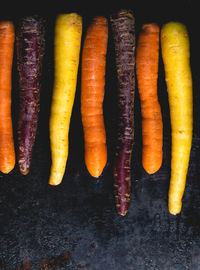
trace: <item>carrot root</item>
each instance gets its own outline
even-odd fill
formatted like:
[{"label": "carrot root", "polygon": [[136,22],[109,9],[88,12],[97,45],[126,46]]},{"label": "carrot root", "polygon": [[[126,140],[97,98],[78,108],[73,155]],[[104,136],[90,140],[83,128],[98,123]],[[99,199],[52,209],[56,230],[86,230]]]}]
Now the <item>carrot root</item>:
[{"label": "carrot root", "polygon": [[13,132],[11,110],[11,104],[12,72],[13,56],[15,35],[15,31],[13,22],[9,21],[2,21],[0,24],[0,84],[0,171],[6,174],[10,172],[14,168],[15,164],[15,152],[13,136]]},{"label": "carrot root", "polygon": [[74,101],[76,89],[80,50],[82,31],[82,17],[75,13],[71,13],[67,14],[59,14],[57,17],[55,27],[54,50],[54,58],[55,68],[53,92],[51,108],[50,123],[50,135],[51,157],[52,161],[49,179],[49,185],[57,185],[61,183],[64,175],[68,157],[68,152],[69,144],[68,137],[71,117]]},{"label": "carrot root", "polygon": [[163,153],[162,149],[163,143],[163,127],[161,110],[160,105],[158,100],[157,89],[158,68],[159,58],[159,32],[160,30],[158,25],[154,23],[150,23],[142,25],[142,30],[139,35],[137,48],[136,59],[136,71],[138,84],[138,88],[141,102],[142,122],[142,136],[143,140],[142,157],[142,162],[143,166],[147,173],[152,174],[159,170],[162,164]]},{"label": "carrot root", "polygon": [[169,22],[162,27],[161,32],[161,42],[162,54],[165,72],[165,76],[169,100],[169,105],[170,109],[172,146],[171,151],[171,174],[169,191],[168,196],[168,202],[169,212],[174,215],[180,213],[182,206],[182,199],[185,189],[187,174],[189,163],[192,144],[193,122],[193,100],[192,77],[190,61],[190,46],[189,37],[186,26],[179,22]]},{"label": "carrot root", "polygon": [[45,41],[44,36],[44,31],[43,19],[36,16],[28,16],[23,18],[22,19],[18,26],[16,38],[17,60],[17,64],[19,87],[19,112],[17,132],[18,132],[18,161],[20,172],[24,175],[28,174],[30,170],[31,161],[33,148],[34,146],[38,122],[38,117],[40,106],[40,95],[41,81],[42,63],[44,52],[44,45]]},{"label": "carrot root", "polygon": [[113,34],[115,47],[118,84],[118,95],[119,115],[118,132],[116,148],[116,153],[114,165],[114,186],[116,202],[116,207],[119,214],[123,216],[127,213],[130,201],[131,183],[131,163],[132,151],[134,140],[134,105],[135,83],[135,20],[133,14],[126,10],[120,10],[118,13],[111,16],[111,23]]},{"label": "carrot root", "polygon": [[98,16],[93,18],[92,22],[88,29],[84,42],[82,57],[82,69],[81,92],[81,111],[84,134],[85,154],[85,163],[88,171],[93,177],[98,178],[102,173],[107,161],[106,131],[105,130],[103,115],[103,107],[105,79],[106,56],[108,36],[108,28],[107,19],[102,16]]}]

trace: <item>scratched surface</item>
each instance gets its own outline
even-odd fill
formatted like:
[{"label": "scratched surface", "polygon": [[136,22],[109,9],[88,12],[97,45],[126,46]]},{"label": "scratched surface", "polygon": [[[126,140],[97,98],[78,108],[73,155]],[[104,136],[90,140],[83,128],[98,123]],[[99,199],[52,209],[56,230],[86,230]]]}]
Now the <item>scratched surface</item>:
[{"label": "scratched surface", "polygon": [[[114,57],[112,36],[109,40],[107,58],[106,89],[104,106],[106,128],[108,140],[108,163],[100,180],[91,179],[85,168],[83,158],[83,137],[80,114],[80,71],[78,77],[77,92],[71,121],[70,138],[70,149],[66,172],[62,184],[57,187],[51,187],[47,184],[50,166],[50,153],[48,131],[48,123],[51,99],[53,78],[53,28],[55,13],[45,15],[47,20],[46,54],[44,61],[43,81],[41,92],[41,107],[38,130],[32,160],[31,173],[26,176],[20,175],[17,165],[9,175],[0,174],[0,270],[62,270],[66,269],[75,270],[123,270],[200,270],[200,196],[200,148],[199,115],[200,87],[198,63],[199,59],[199,40],[196,30],[195,7],[191,6],[190,1],[182,1],[183,5],[180,10],[179,5],[171,7],[160,4],[159,9],[147,7],[144,11],[139,4],[136,10],[136,30],[139,31],[141,24],[147,21],[153,20],[161,24],[170,19],[179,19],[185,22],[189,28],[191,40],[191,61],[193,74],[194,94],[194,136],[186,187],[183,200],[183,208],[181,214],[177,216],[170,215],[167,208],[167,196],[170,174],[170,129],[169,112],[162,62],[160,58],[158,87],[158,91],[162,109],[164,125],[164,155],[162,167],[156,174],[150,176],[145,173],[141,165],[141,126],[139,97],[136,89],[135,106],[135,141],[132,164],[132,190],[130,207],[128,213],[125,217],[118,216],[115,207],[113,195],[112,161],[116,136],[116,116],[117,112],[116,95],[116,77],[114,65]],[[14,59],[13,86],[13,112],[14,132],[16,128],[18,105],[17,78],[15,70],[16,66],[16,59]],[[90,12],[81,10],[86,18],[101,12],[108,16],[109,11],[101,10]],[[84,18],[84,32],[88,22]]]}]

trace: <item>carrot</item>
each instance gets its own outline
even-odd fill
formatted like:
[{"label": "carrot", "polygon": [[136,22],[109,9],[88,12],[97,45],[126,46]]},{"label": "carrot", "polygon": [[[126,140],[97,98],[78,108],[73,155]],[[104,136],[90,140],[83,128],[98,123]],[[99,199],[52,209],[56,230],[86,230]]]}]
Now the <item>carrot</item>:
[{"label": "carrot", "polygon": [[107,161],[107,157],[106,134],[104,125],[103,112],[104,87],[105,83],[105,74],[106,58],[108,34],[107,18],[100,16],[94,18],[88,29],[84,42],[82,56],[82,64],[81,97],[81,111],[84,134],[85,150],[85,161],[87,169],[92,176],[98,178],[102,173]]},{"label": "carrot", "polygon": [[44,45],[45,41],[44,34],[44,19],[37,16],[28,16],[21,19],[18,25],[16,36],[17,67],[18,73],[19,95],[19,113],[17,130],[18,134],[18,161],[20,172],[25,175],[29,173],[32,155],[36,134],[38,122],[38,117],[40,106],[40,95],[41,81],[42,63],[44,52]]},{"label": "carrot", "polygon": [[15,164],[15,153],[13,135],[12,121],[11,108],[11,98],[12,78],[12,74],[13,56],[15,36],[15,31],[13,22],[9,21],[1,21],[0,24],[0,171],[4,173],[8,173],[14,168]]},{"label": "carrot", "polygon": [[171,176],[170,181],[168,205],[170,213],[175,215],[181,212],[182,204],[182,198],[184,193],[189,163],[192,142],[193,124],[193,99],[192,78],[190,62],[190,45],[189,38],[186,26],[179,22],[169,22],[162,27],[161,32],[161,40],[162,54],[165,72],[165,77],[168,91],[170,112],[172,136],[171,163]]},{"label": "carrot", "polygon": [[118,85],[118,103],[119,113],[118,132],[116,146],[116,150],[114,165],[114,189],[116,201],[116,207],[119,214],[123,216],[127,213],[130,201],[131,181],[131,161],[134,138],[134,106],[135,84],[135,20],[133,14],[127,10],[121,10],[111,16],[111,23],[114,40],[115,51],[116,55],[116,62]]},{"label": "carrot", "polygon": [[61,183],[64,174],[68,156],[68,137],[71,115],[75,96],[80,52],[82,31],[82,17],[75,13],[70,13],[68,14],[59,14],[56,19],[54,45],[55,47],[54,54],[55,70],[53,91],[50,120],[50,141],[52,162],[49,180],[49,184],[53,185],[57,185]]},{"label": "carrot", "polygon": [[142,163],[145,170],[150,174],[152,174],[159,170],[162,164],[163,152],[162,153],[163,139],[163,127],[161,111],[160,105],[158,100],[157,89],[158,68],[159,58],[159,32],[160,30],[158,25],[154,23],[150,23],[142,25],[142,30],[139,35],[137,48],[136,53],[136,70],[138,86],[139,93],[141,102],[142,124],[142,136],[143,140],[142,155]]}]

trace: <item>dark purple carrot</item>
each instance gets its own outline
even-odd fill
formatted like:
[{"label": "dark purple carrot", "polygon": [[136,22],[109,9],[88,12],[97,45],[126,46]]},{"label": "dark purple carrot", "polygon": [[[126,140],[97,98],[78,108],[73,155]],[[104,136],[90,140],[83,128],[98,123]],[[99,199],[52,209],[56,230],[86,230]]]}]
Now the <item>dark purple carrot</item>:
[{"label": "dark purple carrot", "polygon": [[119,114],[118,133],[116,147],[116,152],[114,166],[114,184],[117,212],[123,216],[127,213],[130,201],[131,183],[131,159],[134,140],[134,106],[135,84],[135,22],[133,14],[127,10],[121,10],[110,17],[115,49],[118,84],[118,100]]},{"label": "dark purple carrot", "polygon": [[18,131],[18,161],[20,172],[25,175],[29,172],[33,148],[37,129],[38,121],[38,115],[40,107],[40,94],[41,80],[42,62],[44,53],[45,35],[44,24],[44,20],[37,16],[29,16],[22,18],[18,26],[16,36],[16,42],[17,64],[19,88],[19,106]]}]

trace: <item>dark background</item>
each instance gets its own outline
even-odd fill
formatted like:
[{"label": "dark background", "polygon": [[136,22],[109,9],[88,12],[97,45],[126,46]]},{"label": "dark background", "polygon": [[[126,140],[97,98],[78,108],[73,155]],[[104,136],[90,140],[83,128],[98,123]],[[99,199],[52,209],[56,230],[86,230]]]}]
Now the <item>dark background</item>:
[{"label": "dark background", "polygon": [[[32,158],[31,172],[26,176],[22,176],[19,172],[17,162],[14,170],[7,175],[0,174],[0,269],[16,270],[23,269],[45,270],[49,269],[120,270],[183,270],[189,269],[196,270],[200,269],[200,223],[199,216],[200,210],[199,151],[199,113],[200,72],[199,65],[200,54],[199,27],[199,8],[194,1],[136,1],[130,5],[121,5],[114,3],[113,7],[109,7],[107,2],[104,7],[92,2],[89,9],[86,3],[47,3],[44,7],[34,2],[25,2],[8,3],[0,10],[0,19],[12,19],[16,25],[22,16],[38,14],[46,19],[46,46],[43,66],[41,96],[41,106],[36,140]],[[48,186],[48,180],[51,162],[49,140],[49,129],[48,125],[51,101],[54,68],[53,63],[53,43],[55,18],[58,13],[78,12],[83,18],[83,39],[88,25],[92,17],[96,15],[103,15],[107,17],[109,22],[109,15],[121,8],[127,8],[132,10],[135,16],[136,39],[143,23],[156,22],[161,26],[171,20],[177,20],[186,24],[189,33],[191,45],[191,63],[193,79],[194,99],[194,135],[187,181],[181,214],[174,216],[169,214],[167,206],[167,197],[170,175],[170,149],[171,145],[169,107],[162,60],[160,53],[158,85],[158,93],[162,109],[164,129],[163,162],[161,169],[153,175],[148,175],[143,169],[141,163],[141,124],[140,105],[136,81],[135,106],[135,142],[132,161],[132,188],[130,208],[126,216],[122,217],[116,213],[113,190],[112,164],[116,137],[117,113],[117,85],[113,41],[109,23],[109,35],[107,56],[106,79],[104,109],[108,148],[108,163],[101,177],[97,180],[89,176],[84,164],[83,136],[80,111],[80,64],[79,69],[76,95],[72,114],[69,138],[70,148],[66,171],[62,183],[56,187]],[[14,52],[13,71],[12,105],[14,136],[16,141],[16,132],[18,109],[18,92],[16,66],[16,56]]]}]

